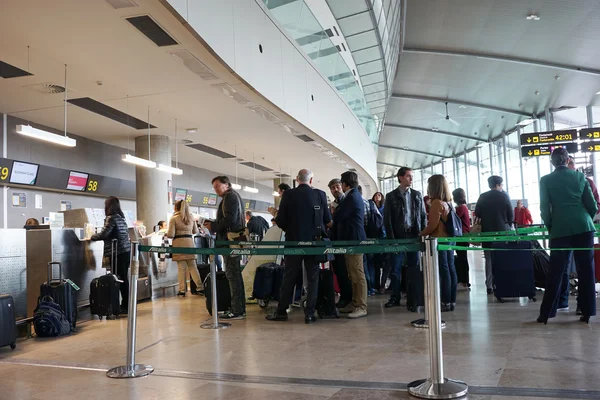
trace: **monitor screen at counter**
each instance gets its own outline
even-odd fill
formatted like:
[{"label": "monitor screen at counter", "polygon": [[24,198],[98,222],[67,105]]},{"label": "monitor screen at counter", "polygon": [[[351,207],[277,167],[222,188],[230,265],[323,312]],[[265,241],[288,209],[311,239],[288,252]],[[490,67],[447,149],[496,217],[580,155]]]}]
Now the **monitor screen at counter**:
[{"label": "monitor screen at counter", "polygon": [[9,182],[14,184],[29,185],[35,185],[38,173],[39,165],[26,163],[17,161],[13,161],[12,169]]},{"label": "monitor screen at counter", "polygon": [[85,191],[87,184],[89,175],[87,174],[74,171],[70,171],[69,177],[66,189],[68,190],[81,191]]}]

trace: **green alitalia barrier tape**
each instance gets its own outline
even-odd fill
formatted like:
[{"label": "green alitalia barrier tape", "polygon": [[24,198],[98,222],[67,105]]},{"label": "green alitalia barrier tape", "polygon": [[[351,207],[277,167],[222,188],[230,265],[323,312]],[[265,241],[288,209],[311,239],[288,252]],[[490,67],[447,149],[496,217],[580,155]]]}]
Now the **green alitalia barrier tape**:
[{"label": "green alitalia barrier tape", "polygon": [[373,245],[411,245],[419,243],[419,239],[369,239],[361,241],[241,241],[237,242],[233,241],[216,241],[215,246],[229,246],[233,245],[250,246],[291,246],[296,247],[300,246],[327,247]]},{"label": "green alitalia barrier tape", "polygon": [[458,237],[443,237],[437,238],[439,243],[482,243],[503,242],[526,241],[531,241],[534,237],[536,241],[550,238],[550,235],[538,235],[534,236],[518,235],[509,235],[507,236],[496,236],[490,237],[486,236],[478,237],[468,237],[464,236]]},{"label": "green alitalia barrier tape", "polygon": [[163,254],[165,253],[176,254],[206,254],[210,255],[214,254],[221,255],[237,256],[242,255],[313,255],[336,254],[375,254],[388,253],[411,252],[416,252],[421,250],[420,244],[411,244],[409,245],[372,245],[348,247],[312,247],[254,248],[176,248],[157,246],[139,246],[139,251]]},{"label": "green alitalia barrier tape", "polygon": [[526,249],[504,248],[485,248],[474,246],[476,247],[465,247],[453,245],[444,245],[440,244],[438,247],[438,251],[453,250],[465,251],[463,250],[472,251],[479,251],[483,250],[488,251],[529,251],[529,252],[537,250],[556,251],[587,251],[592,250],[596,251],[598,249],[592,248],[532,248]]}]

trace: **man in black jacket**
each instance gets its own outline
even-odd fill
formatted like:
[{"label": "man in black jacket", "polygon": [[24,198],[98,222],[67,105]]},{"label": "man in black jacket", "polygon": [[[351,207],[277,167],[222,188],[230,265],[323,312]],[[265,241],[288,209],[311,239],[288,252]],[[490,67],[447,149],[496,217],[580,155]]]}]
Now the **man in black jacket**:
[{"label": "man in black jacket", "polygon": [[[227,241],[229,232],[234,233],[243,232],[245,228],[245,221],[241,196],[231,188],[231,183],[228,177],[224,176],[218,176],[212,179],[213,188],[218,196],[222,198],[217,210],[217,217],[214,223],[206,222],[205,226],[213,232],[217,233],[217,240]],[[225,274],[229,282],[231,297],[231,310],[220,318],[225,319],[245,319],[245,294],[243,281],[240,264],[240,260],[238,256],[224,256],[224,260],[226,268]]]},{"label": "man in black jacket", "polygon": [[[286,241],[309,241],[318,240],[325,235],[326,226],[331,225],[331,216],[327,206],[326,194],[320,190],[312,188],[313,175],[311,171],[304,169],[299,171],[297,178],[298,187],[287,191],[283,194],[276,220],[277,225],[286,233]],[[319,274],[319,267],[315,255],[299,256],[286,256],[286,264],[280,294],[280,298],[276,312],[265,319],[272,321],[287,321],[288,317],[286,311],[292,298],[294,287],[298,278],[302,273],[302,262],[306,270],[307,282],[307,304],[305,310],[305,323],[310,324],[317,320],[314,315],[317,298]]]},{"label": "man in black jacket", "polygon": [[[336,307],[343,309],[352,303],[352,283],[349,277],[344,256],[343,254],[334,254],[334,260],[330,264],[337,278],[340,290],[340,297]],[[340,179],[336,178],[329,182],[328,186],[334,199],[331,204],[330,209],[333,217],[338,207],[344,198],[344,193],[342,189],[342,185]],[[337,232],[332,229],[329,230],[331,240],[334,241],[339,240]]]},{"label": "man in black jacket", "polygon": [[269,228],[268,222],[262,217],[253,215],[252,211],[248,210],[245,213],[247,227],[250,234],[256,235],[258,241],[262,241],[265,233]]},{"label": "man in black jacket", "polygon": [[[427,215],[421,193],[411,188],[413,177],[413,170],[407,167],[403,167],[398,170],[397,176],[400,186],[386,195],[384,213],[384,225],[388,239],[400,239],[417,238],[422,229],[427,225]],[[385,305],[386,308],[400,306],[401,294],[402,265],[406,256],[409,277],[414,276],[419,272],[419,252],[407,252],[389,255],[392,266],[392,275],[391,282],[392,294],[389,300]],[[412,302],[411,311],[416,311],[416,305]]]}]

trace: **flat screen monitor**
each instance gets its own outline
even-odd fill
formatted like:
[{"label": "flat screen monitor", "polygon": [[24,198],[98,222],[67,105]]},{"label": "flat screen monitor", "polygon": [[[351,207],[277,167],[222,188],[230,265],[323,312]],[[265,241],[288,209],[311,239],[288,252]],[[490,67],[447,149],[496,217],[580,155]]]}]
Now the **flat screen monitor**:
[{"label": "flat screen monitor", "polygon": [[76,191],[84,191],[86,190],[89,174],[74,171],[70,171],[69,177],[66,189]]},{"label": "flat screen monitor", "polygon": [[177,201],[181,200],[185,201],[187,196],[187,190],[185,189],[176,189],[175,195],[175,199],[173,200]]},{"label": "flat screen monitor", "polygon": [[213,206],[217,204],[217,195],[215,194],[209,194],[208,205],[209,205]]},{"label": "flat screen monitor", "polygon": [[32,186],[35,185],[38,174],[39,165],[27,163],[16,161],[14,161],[12,167],[11,175],[9,181],[10,183],[15,184],[28,185]]}]

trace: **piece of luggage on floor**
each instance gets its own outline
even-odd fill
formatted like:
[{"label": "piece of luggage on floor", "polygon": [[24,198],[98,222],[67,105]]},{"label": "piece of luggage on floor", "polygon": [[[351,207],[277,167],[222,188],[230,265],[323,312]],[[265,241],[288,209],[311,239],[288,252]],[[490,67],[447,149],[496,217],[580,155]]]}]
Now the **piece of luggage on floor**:
[{"label": "piece of luggage on floor", "polygon": [[13,297],[7,294],[2,294],[0,297],[0,347],[9,346],[13,349],[15,349],[16,345],[17,332],[15,314],[15,307]]},{"label": "piece of luggage on floor", "polygon": [[107,317],[118,316],[120,313],[120,282],[117,278],[111,271],[115,271],[116,265],[116,256],[117,240],[114,238],[111,244],[110,271],[107,270],[107,274],[93,279],[90,284],[90,293],[89,297],[90,303],[90,313],[93,315],[98,315],[100,319]]},{"label": "piece of luggage on floor", "polygon": [[[217,301],[218,312],[224,311],[228,311],[231,305],[231,297],[229,283],[223,271],[219,271],[216,273]],[[212,297],[211,276],[209,275],[204,282],[204,288],[206,300],[206,306],[208,311],[211,316],[212,314]]]},{"label": "piece of luggage on floor", "polygon": [[280,297],[280,290],[283,282],[284,268],[284,267],[275,263],[274,266],[274,274],[273,285],[271,294],[271,298],[277,301],[279,301]]},{"label": "piece of luggage on floor", "polygon": [[[210,274],[210,264],[206,263],[196,263],[196,267],[198,270],[201,282],[204,282],[209,274]],[[195,295],[198,294],[203,293],[203,288],[198,289],[198,288],[193,279],[192,277],[190,280],[190,292]]]},{"label": "piece of luggage on floor", "polygon": [[33,324],[36,335],[40,337],[53,337],[67,335],[72,331],[71,326],[59,304],[58,304],[49,296],[45,296],[38,300],[38,304],[34,311],[33,320]]},{"label": "piece of luggage on floor", "polygon": [[275,288],[276,270],[283,268],[275,263],[270,262],[259,265],[256,269],[253,287],[252,297],[258,300],[270,300],[275,295]]},{"label": "piece of luggage on floor", "polygon": [[406,299],[407,309],[412,312],[418,311],[418,307],[424,307],[424,281],[423,274],[419,266],[415,267],[410,267],[406,268],[404,276],[406,277]]},{"label": "piece of luggage on floor", "polygon": [[535,241],[531,241],[532,247],[534,249],[532,253],[533,257],[534,274],[535,284],[536,288],[545,288],[548,271],[550,263],[550,257],[547,252],[543,250],[541,246],[537,240],[533,240]]},{"label": "piece of luggage on floor", "polygon": [[596,280],[595,281],[600,282],[600,244],[595,244],[593,248],[598,249],[594,251],[595,274]]},{"label": "piece of luggage on floor", "polygon": [[[519,297],[527,297],[536,302],[536,294],[532,250],[531,252],[532,245],[531,241],[521,241],[519,242],[505,242],[491,243],[491,247],[493,280],[493,288],[495,297],[502,303],[504,298]],[[493,251],[496,249],[501,249],[503,250]]]},{"label": "piece of luggage on floor", "polygon": [[[58,304],[64,313],[66,318],[70,325],[72,330],[75,330],[78,315],[77,304],[77,293],[74,287],[62,277],[62,264],[59,262],[48,262],[48,280],[40,285],[40,299],[48,296],[53,299],[54,302]],[[57,265],[59,270],[59,279],[52,279],[52,273],[53,265]]]},{"label": "piece of luggage on floor", "polygon": [[339,318],[339,313],[335,304],[334,278],[333,270],[321,268],[319,272],[318,290],[316,306],[316,310],[319,318]]}]

